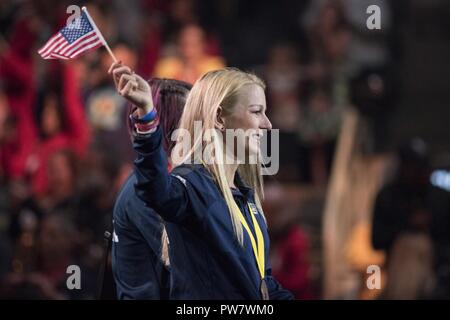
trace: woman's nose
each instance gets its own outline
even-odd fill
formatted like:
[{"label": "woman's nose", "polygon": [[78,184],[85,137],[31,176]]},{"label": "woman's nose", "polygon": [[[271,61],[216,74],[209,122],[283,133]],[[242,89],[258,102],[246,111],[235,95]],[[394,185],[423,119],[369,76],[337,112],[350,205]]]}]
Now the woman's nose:
[{"label": "woman's nose", "polygon": [[263,129],[270,130],[272,129],[272,125],[269,119],[266,115],[264,115],[263,124],[262,122],[261,128]]}]

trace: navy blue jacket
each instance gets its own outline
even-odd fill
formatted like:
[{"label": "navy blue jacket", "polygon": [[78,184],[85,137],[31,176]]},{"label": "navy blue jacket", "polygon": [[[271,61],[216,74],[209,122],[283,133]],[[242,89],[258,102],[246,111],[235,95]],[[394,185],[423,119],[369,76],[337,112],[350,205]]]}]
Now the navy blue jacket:
[{"label": "navy blue jacket", "polygon": [[113,272],[116,284],[118,299],[167,299],[169,295],[169,272],[160,260],[161,238],[163,227],[163,222],[157,214],[136,196],[134,185],[137,179],[133,173],[127,180],[121,190],[116,201],[113,213],[113,225],[114,229],[112,242],[112,262]]},{"label": "navy blue jacket", "polygon": [[[147,206],[155,209],[168,223],[166,227],[170,243],[171,282],[170,295],[172,299],[261,299],[260,287],[260,277],[250,240],[244,229],[244,247],[239,244],[234,233],[227,205],[221,193],[206,168],[201,165],[185,165],[174,168],[170,175],[167,171],[167,158],[162,146],[162,133],[160,127],[154,133],[147,135],[135,135],[134,146],[138,156],[135,162],[135,174],[137,179],[136,194]],[[265,275],[271,299],[293,299],[292,294],[281,287],[277,281],[272,277],[269,262],[269,239],[264,219],[260,213],[255,216],[264,235],[266,266]],[[253,190],[236,181],[240,190],[233,190],[233,195],[253,232],[253,225],[247,205],[247,201],[254,202]]]}]

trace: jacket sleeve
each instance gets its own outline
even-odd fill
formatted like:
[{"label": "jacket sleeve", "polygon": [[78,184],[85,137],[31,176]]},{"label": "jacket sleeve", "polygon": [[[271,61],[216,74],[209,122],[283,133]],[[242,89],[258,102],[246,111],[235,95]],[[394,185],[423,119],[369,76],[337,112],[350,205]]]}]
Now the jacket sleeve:
[{"label": "jacket sleeve", "polygon": [[162,130],[159,125],[157,130],[150,134],[142,135],[135,133],[133,146],[137,154],[137,158],[134,162],[134,169],[137,180],[135,186],[136,194],[144,203],[157,211],[165,221],[180,222],[186,218],[189,210],[189,199],[187,189],[187,182],[179,179],[169,174],[167,170],[167,157],[165,152],[162,147]]}]

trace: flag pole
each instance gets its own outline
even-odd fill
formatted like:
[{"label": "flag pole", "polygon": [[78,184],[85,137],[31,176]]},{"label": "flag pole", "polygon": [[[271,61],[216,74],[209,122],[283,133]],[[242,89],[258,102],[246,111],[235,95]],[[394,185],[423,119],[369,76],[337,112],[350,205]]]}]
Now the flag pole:
[{"label": "flag pole", "polygon": [[116,58],[105,39],[93,20],[90,16],[85,6],[83,6],[82,9],[85,13],[88,19],[95,31],[99,37],[101,41],[107,50],[114,62],[117,63],[117,59]]}]

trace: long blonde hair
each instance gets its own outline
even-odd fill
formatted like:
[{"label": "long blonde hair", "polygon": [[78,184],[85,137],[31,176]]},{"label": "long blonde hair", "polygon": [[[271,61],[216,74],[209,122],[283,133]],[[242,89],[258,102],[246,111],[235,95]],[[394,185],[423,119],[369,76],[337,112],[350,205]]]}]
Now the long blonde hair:
[{"label": "long blonde hair", "polygon": [[[243,232],[239,217],[239,210],[232,195],[230,186],[233,181],[227,181],[223,159],[224,151],[223,141],[215,130],[217,122],[217,115],[220,107],[224,116],[231,114],[236,103],[238,94],[245,85],[258,85],[265,90],[265,85],[262,80],[255,75],[233,68],[227,68],[209,72],[197,80],[189,94],[186,103],[179,125],[180,133],[177,140],[177,144],[182,143],[183,138],[183,132],[189,132],[192,148],[180,158],[174,158],[174,165],[179,165],[187,161],[194,163],[203,163],[212,175],[222,194],[228,207],[234,231],[239,243],[243,245]],[[243,181],[255,191],[255,201],[259,211],[263,214],[261,203],[263,196],[263,180],[260,173],[261,165],[259,156],[256,164],[242,164],[238,165],[238,171]],[[202,156],[205,147],[202,142],[206,130],[212,134],[211,140],[214,157],[218,160],[206,165],[202,159],[198,159],[198,155]],[[201,121],[201,135],[193,136],[196,121]],[[176,144],[175,149],[179,149]]]}]

